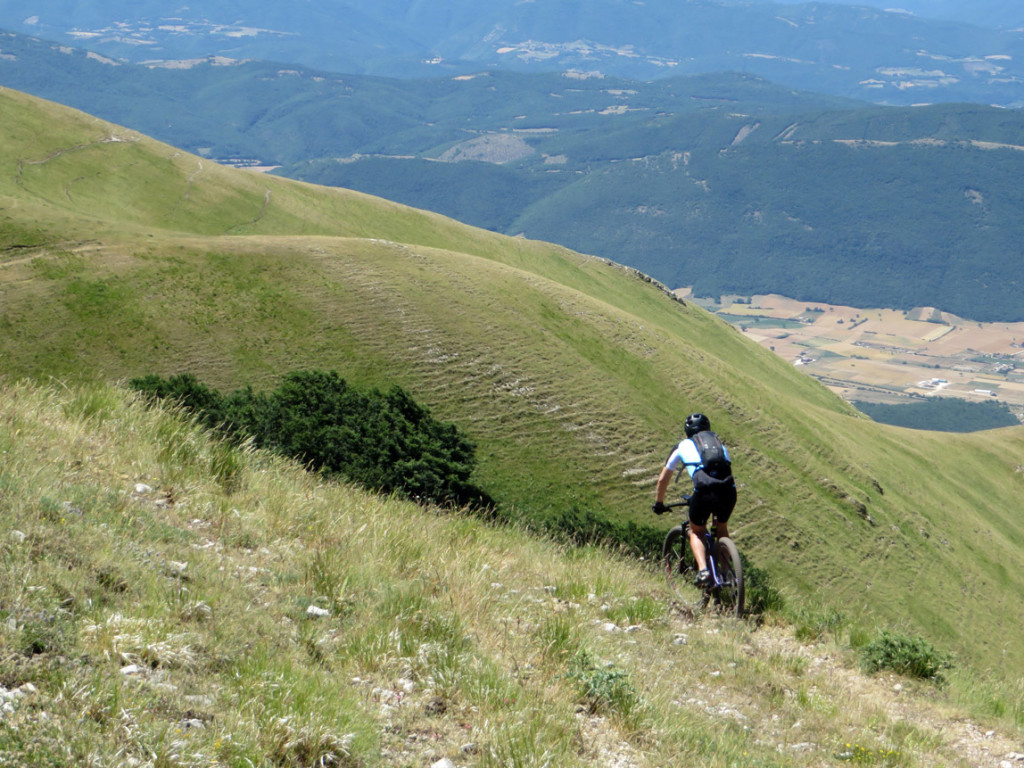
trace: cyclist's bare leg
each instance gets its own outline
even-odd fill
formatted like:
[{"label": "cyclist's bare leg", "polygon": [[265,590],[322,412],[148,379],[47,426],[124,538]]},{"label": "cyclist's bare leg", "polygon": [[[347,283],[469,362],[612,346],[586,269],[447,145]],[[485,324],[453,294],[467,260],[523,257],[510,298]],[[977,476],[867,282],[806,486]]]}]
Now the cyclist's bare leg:
[{"label": "cyclist's bare leg", "polygon": [[715,534],[718,539],[730,537],[729,536],[728,526],[726,521],[715,521]]},{"label": "cyclist's bare leg", "polygon": [[707,530],[706,526],[699,526],[691,522],[689,527],[690,545],[696,561],[698,570],[702,571],[707,569],[707,562],[703,538]]}]

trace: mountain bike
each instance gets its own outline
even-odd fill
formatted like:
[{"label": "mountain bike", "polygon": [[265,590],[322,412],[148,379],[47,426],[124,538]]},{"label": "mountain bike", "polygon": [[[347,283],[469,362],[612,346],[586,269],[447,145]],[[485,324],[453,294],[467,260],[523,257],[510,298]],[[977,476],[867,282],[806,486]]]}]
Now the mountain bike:
[{"label": "mountain bike", "polygon": [[[706,534],[701,538],[705,550],[710,579],[701,589],[701,595],[693,607],[702,611],[712,604],[719,613],[742,618],[744,606],[744,593],[743,570],[738,550],[731,537],[715,538],[713,521],[709,521]],[[685,604],[692,600],[686,588],[694,587],[698,573],[696,560],[689,546],[690,539],[689,522],[685,522],[668,531],[663,546],[662,561],[669,587]],[[684,496],[682,501],[667,504],[668,509],[689,506],[690,496]]]}]

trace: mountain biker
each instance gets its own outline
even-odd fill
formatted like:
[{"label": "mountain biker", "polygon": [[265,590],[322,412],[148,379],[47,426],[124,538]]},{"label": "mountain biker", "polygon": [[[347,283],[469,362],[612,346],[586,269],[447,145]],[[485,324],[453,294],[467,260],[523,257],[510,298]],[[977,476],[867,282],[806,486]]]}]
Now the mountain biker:
[{"label": "mountain biker", "polygon": [[[684,425],[685,437],[670,455],[659,477],[656,488],[656,499],[651,509],[654,513],[660,515],[667,510],[664,499],[673,474],[685,466],[694,484],[694,489],[689,501],[690,545],[699,569],[697,580],[698,587],[706,585],[710,579],[702,538],[706,532],[708,518],[713,515],[716,536],[720,538],[729,537],[727,523],[737,500],[735,484],[732,477],[728,452],[710,429],[710,422],[707,416],[701,413],[693,413],[686,418]],[[706,443],[707,437],[697,437],[700,432],[708,432],[721,447],[725,462],[722,466],[707,467],[697,442]]]}]

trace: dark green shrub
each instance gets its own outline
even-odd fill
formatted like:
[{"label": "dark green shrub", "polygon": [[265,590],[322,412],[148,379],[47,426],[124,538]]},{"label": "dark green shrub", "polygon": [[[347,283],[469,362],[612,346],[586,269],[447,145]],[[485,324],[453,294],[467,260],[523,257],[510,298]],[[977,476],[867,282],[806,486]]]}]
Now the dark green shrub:
[{"label": "dark green shrub", "polygon": [[870,674],[886,668],[898,673],[922,679],[932,679],[938,682],[942,681],[942,671],[951,667],[951,659],[948,655],[936,650],[932,644],[920,637],[912,637],[898,633],[882,630],[876,639],[862,649],[862,668]]},{"label": "dark green shrub", "polygon": [[277,389],[267,394],[255,393],[251,387],[224,396],[200,383],[188,373],[164,380],[155,375],[133,380],[130,384],[155,400],[169,399],[195,414],[201,425],[221,430],[236,441],[252,438],[255,445],[295,458],[316,471],[343,478],[382,493],[395,493],[418,501],[447,505],[490,507],[493,503],[489,496],[469,481],[475,465],[475,446],[452,424],[437,421],[397,385],[387,392],[354,390],[335,372],[303,371],[287,375]]},{"label": "dark green shrub", "polygon": [[264,418],[256,437],[261,444],[299,459],[328,474],[336,474],[383,493],[397,492],[409,498],[447,505],[483,504],[486,496],[468,481],[475,464],[475,446],[451,424],[438,422],[398,386],[385,393],[374,390],[364,393],[353,389],[335,373],[311,371],[290,374],[270,396],[263,412]]},{"label": "dark green shrub", "polygon": [[620,523],[601,517],[590,510],[581,510],[575,506],[557,515],[540,521],[536,526],[556,539],[577,546],[593,545],[615,547],[627,555],[659,559],[665,532],[653,526],[637,524],[631,521]]},{"label": "dark green shrub", "polygon": [[224,421],[224,398],[220,393],[202,384],[193,374],[180,374],[163,379],[155,374],[130,380],[130,386],[139,391],[151,401],[166,400],[172,401],[194,414],[203,425],[212,428],[221,426]]}]

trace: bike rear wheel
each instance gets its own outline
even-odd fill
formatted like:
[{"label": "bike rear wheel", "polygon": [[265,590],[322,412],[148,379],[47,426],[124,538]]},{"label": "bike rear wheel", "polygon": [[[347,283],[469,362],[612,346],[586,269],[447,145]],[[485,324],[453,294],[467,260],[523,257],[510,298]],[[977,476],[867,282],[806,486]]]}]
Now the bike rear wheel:
[{"label": "bike rear wheel", "polygon": [[724,613],[733,615],[737,618],[742,618],[744,608],[745,592],[744,588],[742,563],[737,549],[733,541],[729,538],[723,538],[716,541],[713,554],[718,572],[720,585],[714,589],[714,597],[715,605]]},{"label": "bike rear wheel", "polygon": [[693,596],[687,594],[683,591],[683,587],[692,587],[697,573],[696,562],[689,545],[689,529],[688,524],[682,524],[673,528],[669,531],[663,544],[662,565],[669,588],[679,599],[685,599]]}]

